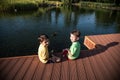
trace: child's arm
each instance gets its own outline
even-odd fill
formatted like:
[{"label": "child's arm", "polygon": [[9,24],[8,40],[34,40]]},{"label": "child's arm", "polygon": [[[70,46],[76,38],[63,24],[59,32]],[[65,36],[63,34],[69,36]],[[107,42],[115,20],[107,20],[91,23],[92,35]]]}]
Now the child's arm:
[{"label": "child's arm", "polygon": [[75,55],[78,48],[76,47],[72,48],[72,50],[68,49],[67,48],[68,53],[70,56],[74,56]]},{"label": "child's arm", "polygon": [[68,54],[72,56],[72,54],[70,50],[68,49],[67,48]]}]

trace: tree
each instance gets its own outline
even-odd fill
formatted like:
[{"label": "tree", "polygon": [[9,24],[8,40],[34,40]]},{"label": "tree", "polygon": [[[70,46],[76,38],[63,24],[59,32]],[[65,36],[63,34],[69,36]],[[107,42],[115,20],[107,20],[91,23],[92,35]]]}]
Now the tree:
[{"label": "tree", "polygon": [[119,0],[114,0],[115,5],[118,6],[119,6],[120,2]]}]

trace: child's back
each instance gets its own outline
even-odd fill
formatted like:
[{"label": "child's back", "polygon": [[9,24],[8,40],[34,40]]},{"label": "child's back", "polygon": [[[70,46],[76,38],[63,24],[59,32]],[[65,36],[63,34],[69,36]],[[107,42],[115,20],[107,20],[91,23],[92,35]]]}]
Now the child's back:
[{"label": "child's back", "polygon": [[44,34],[43,36],[42,34],[39,38],[40,42],[40,45],[38,49],[38,56],[41,62],[43,63],[47,63],[49,59],[48,44],[49,46],[48,36]]},{"label": "child's back", "polygon": [[41,44],[40,45],[38,49],[38,54],[39,58],[42,63],[47,63],[49,58],[49,55],[47,47],[46,47]]}]

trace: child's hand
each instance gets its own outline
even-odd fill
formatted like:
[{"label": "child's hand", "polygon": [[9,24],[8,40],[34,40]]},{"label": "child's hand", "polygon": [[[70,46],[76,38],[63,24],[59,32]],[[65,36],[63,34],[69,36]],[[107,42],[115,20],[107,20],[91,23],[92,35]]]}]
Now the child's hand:
[{"label": "child's hand", "polygon": [[66,51],[66,49],[63,49],[62,52]]},{"label": "child's hand", "polygon": [[68,55],[68,49],[63,49],[62,54],[64,57],[67,53]]},{"label": "child's hand", "polygon": [[72,56],[71,52],[68,48],[67,50],[68,54]]},{"label": "child's hand", "polygon": [[66,53],[71,54],[70,50],[67,48],[63,50],[63,53]]}]

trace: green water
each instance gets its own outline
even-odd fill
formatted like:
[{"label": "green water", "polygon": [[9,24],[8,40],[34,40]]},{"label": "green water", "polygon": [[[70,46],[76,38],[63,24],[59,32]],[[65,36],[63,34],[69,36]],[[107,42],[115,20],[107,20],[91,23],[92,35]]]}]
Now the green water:
[{"label": "green water", "polygon": [[86,9],[82,9],[78,7],[64,7],[62,8],[51,8],[45,9],[47,8],[42,8],[37,11],[33,11],[29,12],[28,11],[24,12],[21,12],[17,11],[9,13],[7,12],[1,12],[0,15],[0,57],[18,56],[27,55],[37,54],[38,47],[39,45],[38,36],[43,33],[48,34],[48,35],[50,38],[50,42],[49,51],[54,50],[54,52],[61,52],[63,48],[68,48],[71,44],[69,37],[70,36],[69,34],[73,29],[77,29],[81,31],[82,34],[80,39],[81,47],[82,50],[87,49],[83,44],[85,34],[86,35],[90,35],[105,34],[116,33],[120,33],[120,11],[104,10],[98,10]]}]

